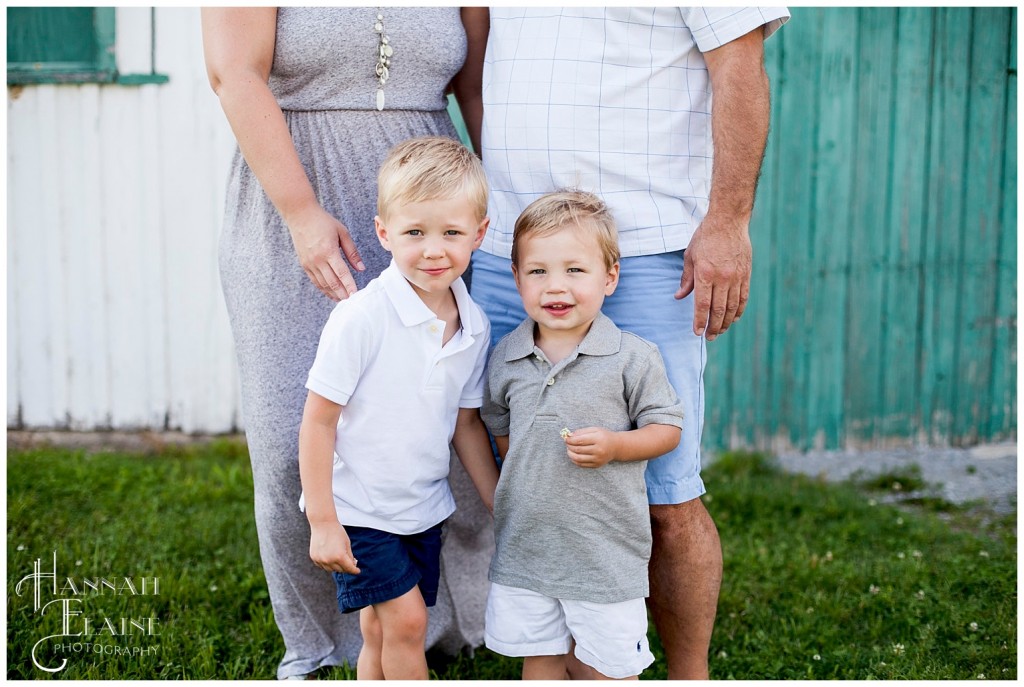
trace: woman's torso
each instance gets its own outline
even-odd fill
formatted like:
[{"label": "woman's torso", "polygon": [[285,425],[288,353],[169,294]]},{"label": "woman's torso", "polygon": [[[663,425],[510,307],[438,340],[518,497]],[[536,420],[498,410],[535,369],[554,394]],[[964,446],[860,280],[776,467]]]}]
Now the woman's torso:
[{"label": "woman's torso", "polygon": [[346,7],[282,7],[278,9],[275,52],[269,85],[283,110],[375,110],[378,85],[376,73],[380,34],[375,30],[378,14],[383,16],[384,31],[393,50],[388,80],[384,88],[386,110],[440,110],[446,107],[444,92],[451,79],[463,64],[466,52],[466,39],[458,7],[415,8],[411,7],[356,8]]}]

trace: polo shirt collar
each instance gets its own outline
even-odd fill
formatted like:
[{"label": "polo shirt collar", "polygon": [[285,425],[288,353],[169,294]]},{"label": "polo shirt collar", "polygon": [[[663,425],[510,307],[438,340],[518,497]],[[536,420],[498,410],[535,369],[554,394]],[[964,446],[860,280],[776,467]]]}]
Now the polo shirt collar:
[{"label": "polo shirt collar", "polygon": [[[390,264],[379,276],[386,293],[404,326],[409,327],[437,320],[436,314],[428,308],[399,270],[393,259]],[[451,286],[457,305],[462,329],[469,335],[479,335],[484,327],[482,318],[476,308],[472,307],[472,302],[464,282],[460,276]]]},{"label": "polo shirt collar", "polygon": [[[604,313],[599,313],[586,336],[577,347],[578,354],[600,356],[619,353],[621,341],[621,331]],[[535,347],[534,338],[534,321],[527,317],[518,327],[509,334],[505,362],[509,362],[533,355]]]}]

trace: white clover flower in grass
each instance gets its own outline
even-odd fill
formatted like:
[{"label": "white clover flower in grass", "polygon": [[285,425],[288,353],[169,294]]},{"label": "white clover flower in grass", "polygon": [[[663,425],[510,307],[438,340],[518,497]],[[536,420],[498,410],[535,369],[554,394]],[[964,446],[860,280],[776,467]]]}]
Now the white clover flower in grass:
[{"label": "white clover flower in grass", "polygon": [[988,558],[989,557],[989,553],[986,551],[980,551],[978,555],[984,558]]},{"label": "white clover flower in grass", "polygon": [[21,544],[17,546],[17,551],[22,551],[26,549],[25,545]]},{"label": "white clover flower in grass", "polygon": [[900,526],[904,524],[904,521],[902,517],[897,517],[896,522],[896,524]]},{"label": "white clover flower in grass", "polygon": [[876,595],[880,592],[880,588],[877,586],[873,584],[872,583],[869,587],[869,593]]},{"label": "white clover flower in grass", "polygon": [[923,554],[920,550],[915,550],[912,552],[912,556],[919,559],[921,558]]},{"label": "white clover flower in grass", "polygon": [[218,586],[215,584],[211,584],[208,591],[215,592],[218,590]]},{"label": "white clover flower in grass", "polygon": [[986,679],[986,678],[985,674],[981,673],[979,675],[978,673],[977,679]]},{"label": "white clover flower in grass", "polygon": [[825,555],[825,560],[828,561],[832,561],[833,559],[833,554],[831,551],[827,551]]},{"label": "white clover flower in grass", "polygon": [[896,655],[903,655],[905,651],[905,646],[901,643],[893,643],[892,646],[892,652]]},{"label": "white clover flower in grass", "polygon": [[971,622],[969,625],[969,629],[973,632],[977,632],[979,628],[979,626],[977,622]]},{"label": "white clover flower in grass", "polygon": [[726,659],[728,655],[726,651],[722,650],[718,652],[718,657],[722,659]]},{"label": "white clover flower in grass", "polygon": [[877,505],[877,501],[874,499],[869,499],[868,501],[868,505],[873,507]]},{"label": "white clover flower in grass", "polygon": [[76,560],[75,565],[77,566],[81,566],[83,563],[83,561],[81,560]]},{"label": "white clover flower in grass", "polygon": [[918,590],[915,595],[917,599],[922,600],[925,598],[925,593],[923,589],[922,590]]},{"label": "white clover flower in grass", "polygon": [[818,654],[814,654],[812,658],[813,658],[814,661],[821,661],[821,656]]},{"label": "white clover flower in grass", "polygon": [[903,558],[904,560],[905,556],[904,552],[898,552],[897,557],[897,558],[902,560]]}]

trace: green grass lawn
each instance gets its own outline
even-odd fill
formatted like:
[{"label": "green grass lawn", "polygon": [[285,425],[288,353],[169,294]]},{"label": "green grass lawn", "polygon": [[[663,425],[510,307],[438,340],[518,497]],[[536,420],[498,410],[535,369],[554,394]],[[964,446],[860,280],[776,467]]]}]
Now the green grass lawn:
[{"label": "green grass lawn", "polygon": [[[7,658],[9,679],[56,679],[272,678],[282,650],[260,566],[251,507],[251,478],[245,447],[221,440],[203,447],[168,449],[158,456],[98,454],[52,449],[8,453]],[[704,472],[712,496],[704,497],[721,533],[726,567],[711,651],[711,676],[720,679],[973,679],[1015,679],[1017,675],[1016,519],[951,508],[906,510],[880,504],[864,485],[834,485],[777,471],[765,457],[735,454],[724,456]],[[39,559],[42,573],[51,572],[56,550],[58,586],[103,578],[121,589],[119,594],[64,589],[58,596],[82,600],[68,606],[70,632],[81,630],[88,616],[93,635],[42,641],[35,655],[46,668],[68,661],[62,671],[50,674],[32,666],[31,651],[36,642],[63,631],[61,602],[34,611],[31,579],[15,590]],[[447,679],[516,679],[520,663],[480,648],[473,656],[430,656],[435,677]],[[652,631],[657,662],[643,678],[665,678],[664,659]],[[154,577],[159,577],[159,595],[142,594],[141,583]],[[348,669],[337,668],[321,677],[354,677]],[[130,576],[138,594],[128,594],[123,578]],[[42,604],[55,598],[44,585]]]}]

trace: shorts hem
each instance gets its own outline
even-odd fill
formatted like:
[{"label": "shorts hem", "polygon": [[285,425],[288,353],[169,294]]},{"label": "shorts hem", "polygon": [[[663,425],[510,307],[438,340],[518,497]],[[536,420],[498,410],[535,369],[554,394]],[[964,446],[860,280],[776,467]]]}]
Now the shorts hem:
[{"label": "shorts hem", "polygon": [[577,644],[575,654],[580,661],[596,670],[606,677],[617,679],[621,679],[640,675],[644,670],[654,663],[655,658],[648,648],[637,656],[635,660],[626,665],[612,665],[602,661],[596,656]]},{"label": "shorts hem", "polygon": [[647,492],[649,505],[674,505],[688,502],[697,498],[706,493],[704,482],[698,478],[687,483],[668,486],[648,487]]},{"label": "shorts hem", "polygon": [[[364,589],[356,593],[342,593],[338,595],[338,608],[343,613],[352,613],[366,607],[392,600],[401,596],[416,587],[421,578],[420,573],[414,569],[410,569],[409,573],[395,581],[369,589]],[[435,605],[436,600],[425,599],[425,605],[429,607]]]},{"label": "shorts hem", "polygon": [[555,640],[540,642],[516,643],[509,643],[498,640],[485,632],[484,642],[487,648],[502,655],[510,657],[523,657],[568,654],[571,647],[571,639]]}]

